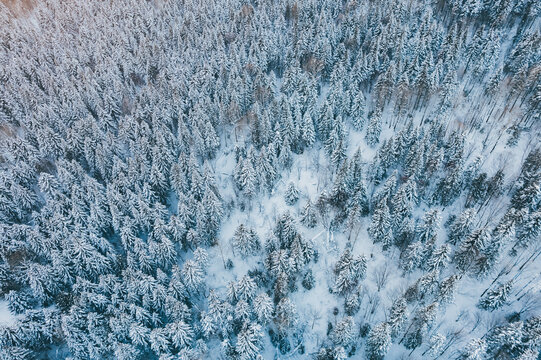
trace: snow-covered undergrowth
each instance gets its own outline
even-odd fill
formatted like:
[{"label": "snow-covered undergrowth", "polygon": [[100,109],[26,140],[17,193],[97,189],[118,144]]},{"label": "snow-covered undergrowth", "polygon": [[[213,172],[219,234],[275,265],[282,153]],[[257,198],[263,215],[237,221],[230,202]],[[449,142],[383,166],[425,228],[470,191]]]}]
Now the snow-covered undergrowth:
[{"label": "snow-covered undergrowth", "polygon": [[477,1],[155,1],[69,2],[46,0],[24,16],[16,17],[0,4],[0,358],[5,359],[317,359],[537,359],[541,342],[541,189],[540,107],[541,103],[541,41],[538,1],[481,2]]}]

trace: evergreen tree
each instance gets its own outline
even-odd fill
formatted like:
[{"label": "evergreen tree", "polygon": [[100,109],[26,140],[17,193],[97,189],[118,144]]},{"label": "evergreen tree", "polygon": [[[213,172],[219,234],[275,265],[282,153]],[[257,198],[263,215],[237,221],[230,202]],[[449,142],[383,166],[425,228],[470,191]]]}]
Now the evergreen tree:
[{"label": "evergreen tree", "polygon": [[449,242],[454,245],[461,242],[473,229],[473,225],[475,220],[475,211],[472,209],[467,209],[456,218],[451,224],[449,228],[448,237]]},{"label": "evergreen tree", "polygon": [[519,225],[517,232],[517,245],[519,246],[526,247],[538,238],[541,231],[541,211],[538,210],[527,215],[525,220]]},{"label": "evergreen tree", "polygon": [[433,356],[438,356],[445,344],[446,338],[445,336],[439,333],[435,333],[429,340],[429,348],[428,352]]},{"label": "evergreen tree", "polygon": [[270,152],[267,152],[267,148],[263,147],[259,155],[257,168],[259,176],[259,182],[264,185],[267,191],[271,191],[277,178],[276,168],[277,162],[276,158],[271,145],[270,148]]},{"label": "evergreen tree", "polygon": [[272,301],[270,297],[265,293],[261,293],[255,297],[254,302],[253,300],[254,311],[256,315],[258,320],[261,324],[265,324],[271,320],[273,315],[274,310]]},{"label": "evergreen tree", "polygon": [[175,348],[180,349],[190,346],[194,338],[194,332],[191,326],[183,321],[179,321],[177,322],[168,324],[167,327],[169,332],[169,336],[171,340],[171,343]]},{"label": "evergreen tree", "polygon": [[425,243],[434,237],[437,233],[440,221],[441,221],[441,217],[438,210],[434,209],[424,214],[421,224],[417,225],[417,235],[420,242]]},{"label": "evergreen tree", "polygon": [[407,218],[412,217],[413,207],[417,200],[416,186],[415,186],[414,182],[410,180],[399,187],[399,188],[395,195],[391,198],[392,210],[392,223],[395,229]]},{"label": "evergreen tree", "polygon": [[359,281],[365,277],[366,271],[366,259],[362,256],[356,257],[352,255],[350,250],[346,249],[335,266],[334,270],[335,276],[336,274],[335,287],[336,291],[341,294],[345,294],[350,292],[357,286]]},{"label": "evergreen tree", "polygon": [[295,327],[298,321],[298,317],[296,307],[293,303],[289,298],[284,298],[276,305],[274,321],[280,331],[283,332],[287,330]]},{"label": "evergreen tree", "polygon": [[461,243],[459,247],[456,251],[454,255],[454,261],[458,268],[460,270],[464,272],[470,270],[474,262],[478,257],[483,247],[490,239],[490,234],[486,228],[482,228],[474,231],[464,240]]},{"label": "evergreen tree", "polygon": [[381,111],[377,110],[371,114],[367,128],[365,137],[366,141],[369,146],[374,147],[378,144],[382,128],[381,119]]},{"label": "evergreen tree", "polygon": [[291,167],[292,163],[292,155],[290,141],[286,138],[284,141],[283,145],[278,147],[279,149],[278,164],[284,169],[288,169]]},{"label": "evergreen tree", "polygon": [[252,314],[250,306],[246,300],[241,300],[235,304],[235,320],[236,320],[242,323],[246,321],[250,318]]},{"label": "evergreen tree", "polygon": [[332,188],[331,197],[332,204],[339,208],[343,208],[350,195],[349,191],[348,182],[348,166],[346,161],[344,161],[341,166],[337,174]]},{"label": "evergreen tree", "polygon": [[310,228],[316,227],[317,223],[317,215],[315,207],[314,207],[309,199],[303,209],[301,216],[301,220],[300,220],[302,224]]},{"label": "evergreen tree", "polygon": [[486,352],[486,342],[481,339],[472,339],[466,346],[462,351],[458,359],[467,360],[480,360],[485,358]]},{"label": "evergreen tree", "polygon": [[182,271],[182,277],[185,284],[189,289],[197,291],[204,285],[204,271],[199,264],[192,260],[188,260],[183,264]]},{"label": "evergreen tree", "polygon": [[391,332],[391,336],[394,338],[401,330],[406,320],[408,315],[407,310],[407,304],[404,298],[400,297],[394,301],[389,312],[388,319],[388,323],[390,327]]},{"label": "evergreen tree", "polygon": [[21,314],[32,307],[32,298],[30,294],[24,291],[20,291],[10,290],[5,297],[8,302],[8,307],[11,312],[15,314]]},{"label": "evergreen tree", "polygon": [[356,328],[354,320],[351,316],[347,316],[340,321],[339,321],[333,329],[331,336],[332,339],[335,344],[343,346],[346,348],[352,344],[355,338],[356,333],[355,332],[355,328]]},{"label": "evergreen tree", "polygon": [[315,129],[312,117],[308,111],[306,111],[302,119],[301,136],[305,146],[309,147],[313,145],[315,141]]},{"label": "evergreen tree", "polygon": [[386,198],[382,198],[379,205],[373,213],[372,220],[368,228],[368,233],[372,238],[375,243],[379,242],[384,240],[391,226],[390,219],[389,209],[386,204],[387,200]]},{"label": "evergreen tree", "polygon": [[384,358],[388,351],[391,345],[391,328],[388,323],[382,322],[371,329],[370,334],[369,332],[366,348],[366,352],[368,359],[373,360],[379,360]]},{"label": "evergreen tree", "polygon": [[259,238],[257,234],[254,229],[248,228],[243,224],[240,224],[237,228],[233,237],[232,242],[233,247],[240,255],[245,256],[252,255],[261,249]]},{"label": "evergreen tree", "polygon": [[414,349],[421,345],[426,334],[429,328],[435,319],[439,303],[435,302],[431,304],[418,310],[412,320],[412,323],[403,338],[404,346],[409,349]]},{"label": "evergreen tree", "polygon": [[478,305],[481,309],[493,311],[505,305],[509,297],[512,287],[513,283],[514,282],[510,281],[499,285],[496,289],[490,290],[479,301]]},{"label": "evergreen tree", "polygon": [[285,195],[284,194],[286,203],[287,204],[291,206],[295,204],[299,198],[299,192],[293,183],[290,183],[287,188]]},{"label": "evergreen tree", "polygon": [[350,316],[352,316],[356,314],[360,309],[361,301],[359,292],[353,292],[353,293],[346,295],[344,307],[345,313]]},{"label": "evergreen tree", "polygon": [[445,268],[448,264],[450,260],[450,256],[451,250],[450,245],[444,244],[436,249],[428,260],[427,263],[427,269],[431,271],[435,270],[440,271]]},{"label": "evergreen tree", "polygon": [[263,334],[262,329],[260,325],[256,323],[252,324],[246,323],[242,331],[238,334],[237,342],[235,348],[238,354],[240,359],[245,360],[257,359],[257,355],[258,356],[263,346],[262,342]]},{"label": "evergreen tree", "polygon": [[421,261],[423,257],[423,246],[420,242],[416,242],[409,245],[406,249],[402,257],[401,262],[401,268],[406,272],[410,272],[417,268],[417,267],[421,265]]},{"label": "evergreen tree", "polygon": [[235,298],[238,300],[243,300],[249,302],[251,302],[255,296],[255,292],[257,288],[255,281],[248,275],[244,275],[235,286]]},{"label": "evergreen tree", "polygon": [[357,91],[352,100],[349,111],[349,115],[351,119],[351,122],[354,128],[359,131],[363,128],[365,121],[365,108],[366,106],[365,101],[365,97],[362,91]]},{"label": "evergreen tree", "polygon": [[455,199],[459,194],[460,190],[462,187],[462,170],[460,166],[455,166],[449,170],[447,175],[440,182],[434,195],[434,197],[440,201],[441,205],[446,206],[450,205]]},{"label": "evergreen tree", "polygon": [[243,159],[245,160],[240,160],[237,166],[235,175],[236,177],[237,185],[243,192],[248,198],[252,198],[257,191],[257,177],[254,170],[252,163],[247,159]]}]

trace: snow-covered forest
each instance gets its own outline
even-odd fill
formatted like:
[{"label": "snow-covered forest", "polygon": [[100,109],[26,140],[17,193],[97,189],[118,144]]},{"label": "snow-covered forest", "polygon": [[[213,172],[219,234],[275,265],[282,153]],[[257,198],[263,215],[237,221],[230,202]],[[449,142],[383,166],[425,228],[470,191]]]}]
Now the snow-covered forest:
[{"label": "snow-covered forest", "polygon": [[541,324],[541,6],[540,0],[186,0],[36,1],[23,9],[13,0],[0,2],[0,359],[241,360],[282,359],[461,359],[540,360]]}]

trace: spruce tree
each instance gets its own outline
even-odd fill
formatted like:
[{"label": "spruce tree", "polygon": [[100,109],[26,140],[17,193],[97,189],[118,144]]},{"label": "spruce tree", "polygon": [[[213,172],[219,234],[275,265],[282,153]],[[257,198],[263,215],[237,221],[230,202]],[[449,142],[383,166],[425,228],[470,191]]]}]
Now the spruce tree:
[{"label": "spruce tree", "polygon": [[333,329],[331,336],[333,342],[337,345],[342,346],[346,348],[352,344],[355,338],[356,332],[355,320],[351,316],[347,316],[340,321],[339,321]]},{"label": "spruce tree", "polygon": [[479,301],[478,305],[481,309],[493,311],[505,305],[509,298],[510,292],[514,282],[510,281],[499,285],[496,289],[490,290]]},{"label": "spruce tree", "polygon": [[240,224],[237,228],[233,237],[232,242],[232,246],[240,255],[245,256],[252,255],[256,253],[261,248],[259,238],[257,234],[254,229],[248,228],[243,224]]},{"label": "spruce tree", "polygon": [[300,220],[302,224],[310,228],[316,227],[317,223],[317,215],[316,210],[314,206],[309,199],[303,209],[301,216],[301,220]]},{"label": "spruce tree", "polygon": [[388,319],[388,323],[390,327],[392,338],[396,337],[401,330],[408,316],[406,300],[402,296],[394,301],[389,311]]},{"label": "spruce tree", "polygon": [[387,233],[390,228],[391,224],[389,210],[386,203],[387,199],[383,197],[379,205],[373,213],[372,220],[368,228],[368,233],[372,238],[374,243],[376,243],[384,240]]},{"label": "spruce tree", "polygon": [[464,272],[473,270],[472,267],[476,258],[478,257],[483,247],[490,239],[490,234],[486,228],[482,228],[474,231],[464,240],[460,244],[454,255],[454,261],[458,269]]},{"label": "spruce tree", "polygon": [[289,183],[289,184],[286,191],[284,195],[286,203],[287,204],[291,206],[295,204],[298,201],[299,197],[299,192],[293,183]]},{"label": "spruce tree", "polygon": [[258,355],[259,355],[263,345],[262,342],[263,334],[262,329],[260,325],[256,323],[251,324],[247,323],[244,326],[243,330],[239,333],[236,344],[235,349],[240,359],[245,360],[249,360],[256,359]]},{"label": "spruce tree", "polygon": [[388,351],[391,345],[391,329],[388,323],[382,322],[371,329],[367,339],[366,352],[368,359],[373,360],[380,360],[384,358]]},{"label": "spruce tree", "polygon": [[371,114],[367,128],[365,138],[367,143],[370,147],[374,147],[378,144],[382,128],[381,119],[381,111],[377,110]]}]

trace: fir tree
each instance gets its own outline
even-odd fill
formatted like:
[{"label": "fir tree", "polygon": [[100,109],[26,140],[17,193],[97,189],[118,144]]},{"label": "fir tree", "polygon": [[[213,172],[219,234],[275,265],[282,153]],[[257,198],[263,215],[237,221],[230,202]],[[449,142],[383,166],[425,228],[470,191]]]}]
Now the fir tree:
[{"label": "fir tree", "polygon": [[287,188],[285,195],[284,194],[286,203],[287,204],[291,206],[295,204],[299,198],[299,192],[293,183],[290,183]]},{"label": "fir tree", "polygon": [[365,277],[366,269],[366,259],[362,256],[356,257],[352,255],[350,250],[346,249],[335,266],[334,272],[336,276],[335,285],[336,291],[341,294],[345,294],[350,292],[357,286],[359,281]]},{"label": "fir tree", "polygon": [[199,264],[192,260],[188,260],[183,264],[182,271],[182,277],[185,284],[189,289],[197,291],[203,286],[204,275],[204,271]]},{"label": "fir tree", "polygon": [[440,271],[445,268],[448,264],[450,260],[450,256],[451,250],[450,245],[444,244],[436,249],[428,260],[427,263],[427,268],[431,271],[435,270]]},{"label": "fir tree", "polygon": [[365,138],[368,145],[372,147],[379,143],[379,140],[381,132],[381,112],[378,110],[371,114],[367,128]]},{"label": "fir tree", "polygon": [[256,253],[261,248],[259,238],[257,234],[254,229],[248,228],[243,224],[240,224],[237,228],[233,237],[232,242],[233,247],[239,254],[243,256],[252,255]]},{"label": "fir tree", "polygon": [[243,329],[239,334],[237,340],[235,348],[237,353],[239,354],[239,358],[243,360],[247,360],[256,359],[260,352],[262,348],[262,341],[263,335],[261,326],[257,323],[251,324],[246,323]]},{"label": "fir tree", "polygon": [[458,359],[467,360],[480,360],[484,358],[486,354],[486,342],[481,339],[472,339],[466,346],[462,351]]},{"label": "fir tree", "polygon": [[314,124],[309,112],[307,111],[306,111],[302,119],[302,128],[301,126],[302,142],[303,140],[305,147],[309,147],[313,145],[315,141],[315,131]]},{"label": "fir tree", "polygon": [[534,241],[538,238],[541,231],[541,211],[534,211],[536,212],[529,213],[524,221],[522,221],[517,231],[517,245],[522,247],[526,247],[530,245]]},{"label": "fir tree", "polygon": [[480,300],[478,304],[481,309],[493,311],[505,305],[508,299],[514,282],[510,281],[499,285],[496,289],[490,290]]},{"label": "fir tree", "polygon": [[409,245],[405,251],[401,260],[401,268],[406,272],[411,272],[416,268],[421,265],[421,261],[423,257],[423,246],[420,242],[416,242]]},{"label": "fir tree", "polygon": [[473,229],[473,225],[475,220],[475,211],[472,209],[467,209],[456,218],[451,224],[449,228],[448,237],[449,242],[454,245],[461,242]]},{"label": "fir tree", "polygon": [[339,321],[333,329],[331,336],[332,339],[335,344],[343,346],[346,348],[352,344],[355,338],[355,332],[356,328],[355,323],[353,317],[347,316],[340,321]]},{"label": "fir tree", "polygon": [[474,231],[464,240],[462,242],[459,247],[456,251],[454,255],[454,260],[459,270],[464,271],[464,272],[472,269],[471,267],[475,260],[479,255],[483,247],[490,239],[490,234],[486,228],[482,228]]},{"label": "fir tree", "polygon": [[429,328],[435,319],[438,307],[438,303],[436,302],[429,305],[418,310],[412,320],[412,323],[403,338],[404,346],[409,349],[414,349],[421,345],[426,334]]},{"label": "fir tree", "polygon": [[310,228],[316,227],[317,223],[317,215],[315,207],[312,204],[310,200],[308,200],[304,208],[303,209],[301,216],[301,223],[306,226]]},{"label": "fir tree", "polygon": [[357,91],[352,100],[349,111],[349,115],[351,119],[351,122],[355,129],[359,131],[363,128],[365,121],[365,108],[366,106],[365,101],[365,97],[362,91]]},{"label": "fir tree", "polygon": [[170,338],[172,344],[175,348],[180,349],[187,347],[191,344],[194,338],[194,333],[191,326],[183,321],[168,324],[168,329]]},{"label": "fir tree", "polygon": [[280,331],[285,331],[295,327],[298,321],[298,318],[296,306],[293,303],[289,298],[284,298],[276,305],[274,321]]},{"label": "fir tree", "polygon": [[438,210],[434,209],[426,213],[423,217],[421,224],[418,225],[416,230],[419,241],[425,243],[434,237],[437,233],[440,221],[441,221],[441,217]]},{"label": "fir tree", "polygon": [[404,298],[400,297],[394,301],[389,311],[388,319],[387,324],[388,322],[391,332],[391,336],[394,338],[401,330],[406,320],[408,315],[407,308],[407,304]]},{"label": "fir tree", "polygon": [[380,201],[380,204],[373,213],[372,220],[368,228],[368,232],[371,237],[375,243],[385,240],[386,235],[389,230],[391,225],[390,220],[389,208],[388,208],[386,203],[388,199],[384,198]]},{"label": "fir tree", "polygon": [[[437,334],[432,335],[429,340],[429,348],[427,351],[433,356],[438,356],[445,344],[446,338],[445,336],[439,333],[435,333]],[[422,354],[425,355],[426,351]]]},{"label": "fir tree", "polygon": [[451,303],[454,299],[454,295],[458,284],[459,276],[455,275],[451,275],[440,282],[436,297],[441,304]]},{"label": "fir tree", "polygon": [[368,359],[373,360],[380,360],[384,358],[388,351],[391,345],[391,328],[388,323],[382,322],[371,329],[370,334],[369,332],[366,348],[366,352]]},{"label": "fir tree", "polygon": [[256,315],[258,320],[261,324],[265,324],[272,319],[274,309],[272,301],[270,297],[266,293],[261,293],[255,297],[254,302],[253,300],[254,311]]}]

